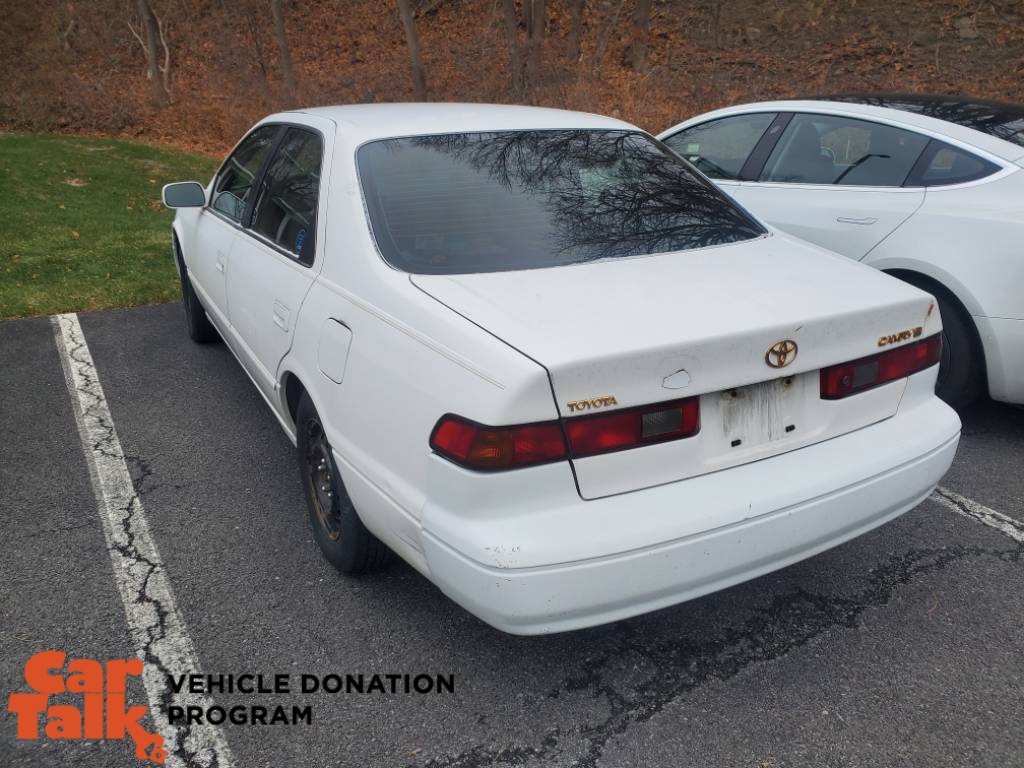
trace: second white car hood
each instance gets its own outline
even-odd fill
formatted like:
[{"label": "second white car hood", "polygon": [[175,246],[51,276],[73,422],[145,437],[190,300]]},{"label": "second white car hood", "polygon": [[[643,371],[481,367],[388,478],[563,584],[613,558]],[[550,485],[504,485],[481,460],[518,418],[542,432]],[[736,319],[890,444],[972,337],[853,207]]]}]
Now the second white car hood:
[{"label": "second white car hood", "polygon": [[[941,326],[930,295],[872,269],[778,233],[742,243],[689,251],[544,269],[458,275],[411,275],[412,282],[437,300],[548,368],[561,414],[568,415],[567,401],[613,395],[619,406],[642,404],[716,391],[811,370],[878,352],[879,337],[918,327],[928,336]],[[793,339],[800,347],[795,361],[783,371],[770,368],[764,360],[768,348],[781,339]]]}]

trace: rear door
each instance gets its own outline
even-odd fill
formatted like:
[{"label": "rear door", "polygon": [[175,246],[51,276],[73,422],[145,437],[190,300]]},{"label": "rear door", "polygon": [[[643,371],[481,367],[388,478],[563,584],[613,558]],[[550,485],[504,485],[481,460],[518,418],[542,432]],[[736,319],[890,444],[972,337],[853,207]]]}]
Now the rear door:
[{"label": "rear door", "polygon": [[755,181],[746,181],[728,191],[745,207],[771,225],[836,252],[859,260],[912,215],[924,203],[924,188],[904,186],[916,162],[929,142],[928,137],[890,125],[840,116],[804,113],[794,115],[770,152]]},{"label": "rear door", "polygon": [[323,249],[317,234],[323,203],[320,193],[325,146],[323,132],[304,126],[287,126],[259,184],[250,216],[232,251],[227,279],[227,293],[230,323],[244,363],[257,383],[269,396],[275,389],[277,367],[291,345],[298,311],[320,266],[315,255]]}]

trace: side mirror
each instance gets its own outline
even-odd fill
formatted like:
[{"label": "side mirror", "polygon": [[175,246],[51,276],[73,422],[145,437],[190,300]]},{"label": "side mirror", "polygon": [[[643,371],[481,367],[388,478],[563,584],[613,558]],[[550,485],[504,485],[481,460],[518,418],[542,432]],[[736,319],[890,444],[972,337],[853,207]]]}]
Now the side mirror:
[{"label": "side mirror", "polygon": [[206,203],[206,195],[204,187],[200,183],[193,181],[188,181],[168,184],[163,187],[162,198],[164,205],[172,209],[188,207],[203,207]]}]

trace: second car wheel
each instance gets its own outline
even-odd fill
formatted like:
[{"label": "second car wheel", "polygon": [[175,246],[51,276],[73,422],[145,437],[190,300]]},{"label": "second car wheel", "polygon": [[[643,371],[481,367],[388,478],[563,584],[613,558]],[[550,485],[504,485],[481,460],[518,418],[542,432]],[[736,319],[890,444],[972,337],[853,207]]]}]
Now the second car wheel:
[{"label": "second car wheel", "polygon": [[961,410],[972,404],[979,396],[983,387],[983,360],[973,324],[966,312],[954,298],[939,284],[922,281],[907,280],[913,284],[933,294],[937,301],[943,325],[942,336],[942,353],[935,393],[953,408]]},{"label": "second car wheel", "polygon": [[367,530],[360,519],[348,494],[336,465],[321,419],[307,394],[303,393],[298,406],[296,418],[298,465],[314,538],[326,558],[342,573],[357,574],[384,567],[391,559],[391,551]]}]

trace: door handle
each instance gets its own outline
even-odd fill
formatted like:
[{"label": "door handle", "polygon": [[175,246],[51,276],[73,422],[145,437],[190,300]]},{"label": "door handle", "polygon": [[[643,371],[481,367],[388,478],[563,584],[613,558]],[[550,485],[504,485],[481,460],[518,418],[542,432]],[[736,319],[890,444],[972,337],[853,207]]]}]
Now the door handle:
[{"label": "door handle", "polygon": [[879,220],[874,217],[866,217],[860,218],[839,216],[836,220],[837,222],[842,223],[862,225],[871,225],[877,222]]},{"label": "door handle", "polygon": [[272,319],[275,325],[279,327],[282,330],[287,332],[289,327],[289,320],[290,314],[287,308],[279,302],[275,301],[273,307]]}]

